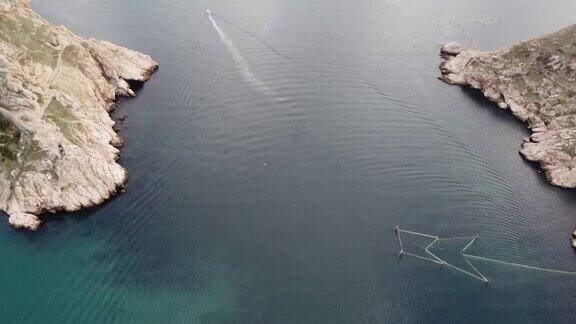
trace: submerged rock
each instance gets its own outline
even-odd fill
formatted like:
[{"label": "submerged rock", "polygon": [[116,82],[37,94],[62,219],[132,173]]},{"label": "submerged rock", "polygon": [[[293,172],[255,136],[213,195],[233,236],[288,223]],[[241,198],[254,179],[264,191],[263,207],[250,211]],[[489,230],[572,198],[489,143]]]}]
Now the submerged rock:
[{"label": "submerged rock", "polygon": [[63,27],[57,27],[45,21],[31,10],[27,0],[0,0],[0,184],[0,209],[8,214],[10,224],[16,227],[34,230],[41,224],[37,216],[44,212],[73,211],[101,203],[122,188],[128,174],[117,162],[118,150],[115,146],[121,145],[122,141],[113,129],[114,123],[108,113],[115,108],[117,96],[135,96],[128,81],[146,81],[158,65],[149,56],[100,40],[83,38],[75,35]]},{"label": "submerged rock", "polygon": [[551,183],[557,186],[569,188],[576,188],[576,24],[558,32],[523,42],[494,51],[484,52],[473,50],[461,50],[453,43],[444,46],[441,53],[442,61],[440,65],[441,74],[439,78],[449,84],[466,85],[479,90],[490,100],[495,102],[501,108],[509,108],[513,114],[526,123],[533,133],[530,138],[522,143],[521,154],[528,160],[538,162]]}]

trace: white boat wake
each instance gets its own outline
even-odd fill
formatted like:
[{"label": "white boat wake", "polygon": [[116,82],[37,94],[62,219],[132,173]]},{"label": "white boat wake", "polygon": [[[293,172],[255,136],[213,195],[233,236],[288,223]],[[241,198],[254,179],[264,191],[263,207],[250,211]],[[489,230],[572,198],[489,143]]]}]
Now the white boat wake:
[{"label": "white boat wake", "polygon": [[257,78],[252,72],[248,64],[242,56],[240,52],[232,41],[226,35],[220,28],[217,23],[212,16],[210,10],[206,10],[209,18],[213,26],[218,33],[220,38],[226,45],[231,53],[242,76],[244,80],[252,86],[258,91],[264,94],[271,96],[275,95],[274,91]]}]

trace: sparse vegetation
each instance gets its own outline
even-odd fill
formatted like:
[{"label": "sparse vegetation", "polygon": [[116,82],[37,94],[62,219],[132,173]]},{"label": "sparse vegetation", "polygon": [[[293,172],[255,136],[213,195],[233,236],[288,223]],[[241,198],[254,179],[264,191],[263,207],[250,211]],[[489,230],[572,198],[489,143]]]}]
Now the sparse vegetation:
[{"label": "sparse vegetation", "polygon": [[489,99],[497,102],[500,107],[509,107],[515,115],[528,124],[534,134],[522,144],[521,154],[529,160],[539,162],[547,177],[555,185],[576,189],[576,42],[573,37],[576,33],[576,24],[557,32],[517,44],[512,46],[489,52],[459,49],[457,45],[449,44],[450,53],[443,48],[443,62],[441,66],[441,79],[451,84],[470,85],[476,88],[480,88]]},{"label": "sparse vegetation", "polygon": [[9,16],[5,14],[0,14],[0,40],[7,42],[21,49],[23,54],[22,59],[30,59],[39,63],[54,67],[57,61],[58,55],[58,50],[52,45],[57,44],[56,36],[47,28],[36,20],[28,17],[15,16]]},{"label": "sparse vegetation", "polygon": [[4,160],[15,160],[17,156],[19,141],[20,143],[20,131],[8,120],[0,115],[0,162],[4,162]]},{"label": "sparse vegetation", "polygon": [[62,133],[69,141],[78,145],[81,145],[80,141],[77,140],[78,132],[77,134],[79,122],[72,112],[71,112],[69,107],[60,103],[57,99],[53,99],[49,104],[46,109],[44,116],[46,120],[52,123],[59,128]]},{"label": "sparse vegetation", "polygon": [[0,192],[0,205],[4,211],[8,211],[6,205],[19,214],[17,218],[10,217],[11,225],[35,230],[41,222],[34,215],[44,211],[69,210],[101,203],[119,188],[126,179],[126,172],[115,162],[118,150],[111,145],[121,142],[111,134],[113,122],[106,113],[117,95],[127,95],[131,93],[123,80],[128,79],[146,80],[158,65],[147,56],[101,41],[79,37],[64,29],[53,25],[42,19],[31,10],[27,1],[0,1],[0,117],[0,180],[2,184]]}]

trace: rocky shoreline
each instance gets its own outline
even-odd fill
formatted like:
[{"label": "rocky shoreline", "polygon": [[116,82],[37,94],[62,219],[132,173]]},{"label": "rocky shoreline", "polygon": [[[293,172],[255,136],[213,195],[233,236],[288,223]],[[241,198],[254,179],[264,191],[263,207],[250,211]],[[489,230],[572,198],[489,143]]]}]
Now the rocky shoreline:
[{"label": "rocky shoreline", "polygon": [[485,97],[494,102],[501,108],[508,109],[517,117],[525,123],[532,132],[531,136],[522,143],[521,154],[528,160],[537,162],[544,171],[548,180],[554,185],[567,188],[576,188],[576,24],[557,32],[493,51],[485,52],[469,49],[463,51],[457,43],[448,43],[441,48],[440,79],[449,84],[468,86],[481,90]]},{"label": "rocky shoreline", "polygon": [[[576,188],[576,24],[555,33],[536,38],[494,51],[484,52],[473,50],[464,50],[455,42],[445,44],[441,49],[440,79],[449,84],[468,86],[480,90],[486,98],[496,103],[500,108],[509,109],[514,115],[527,124],[532,133],[529,139],[524,140],[520,152],[527,160],[537,162],[544,171],[548,180],[554,185],[566,188]],[[576,249],[576,230],[571,236],[571,245]]]},{"label": "rocky shoreline", "polygon": [[145,82],[159,66],[149,56],[100,40],[76,36],[65,28],[51,24],[40,17],[30,9],[28,0],[0,0],[0,184],[0,209],[9,215],[9,221],[14,227],[36,230],[42,222],[37,216],[45,212],[73,211],[103,203],[122,188],[127,178],[127,171],[116,162],[122,141],[113,128],[114,122],[108,113],[116,107],[118,96],[132,97],[134,93],[130,87],[129,81]]}]

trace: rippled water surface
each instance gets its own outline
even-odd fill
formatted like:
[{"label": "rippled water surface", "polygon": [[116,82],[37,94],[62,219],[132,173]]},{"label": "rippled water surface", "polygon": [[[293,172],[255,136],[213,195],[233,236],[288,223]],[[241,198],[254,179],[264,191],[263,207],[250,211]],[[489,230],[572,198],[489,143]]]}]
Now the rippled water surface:
[{"label": "rippled water surface", "polygon": [[[160,63],[160,69],[132,100],[123,100],[117,115],[129,114],[121,133],[126,142],[120,162],[131,172],[126,193],[99,207],[73,216],[54,217],[36,234],[14,231],[4,223],[0,228],[1,322],[246,322],[250,323],[421,322],[576,322],[576,276],[567,276],[478,261],[474,264],[493,281],[489,287],[474,279],[419,260],[397,257],[396,224],[421,232],[450,236],[481,235],[471,254],[548,268],[576,270],[576,255],[567,242],[576,219],[576,193],[552,187],[517,152],[526,131],[507,111],[499,110],[474,93],[436,81],[439,43],[452,40],[489,50],[573,24],[576,2],[569,0],[538,1],[454,0],[322,0],[216,1],[184,0],[33,0],[33,7],[43,16],[78,33],[105,39],[150,54]],[[446,253],[458,247],[439,246]],[[211,8],[213,23],[204,10]]]}]

